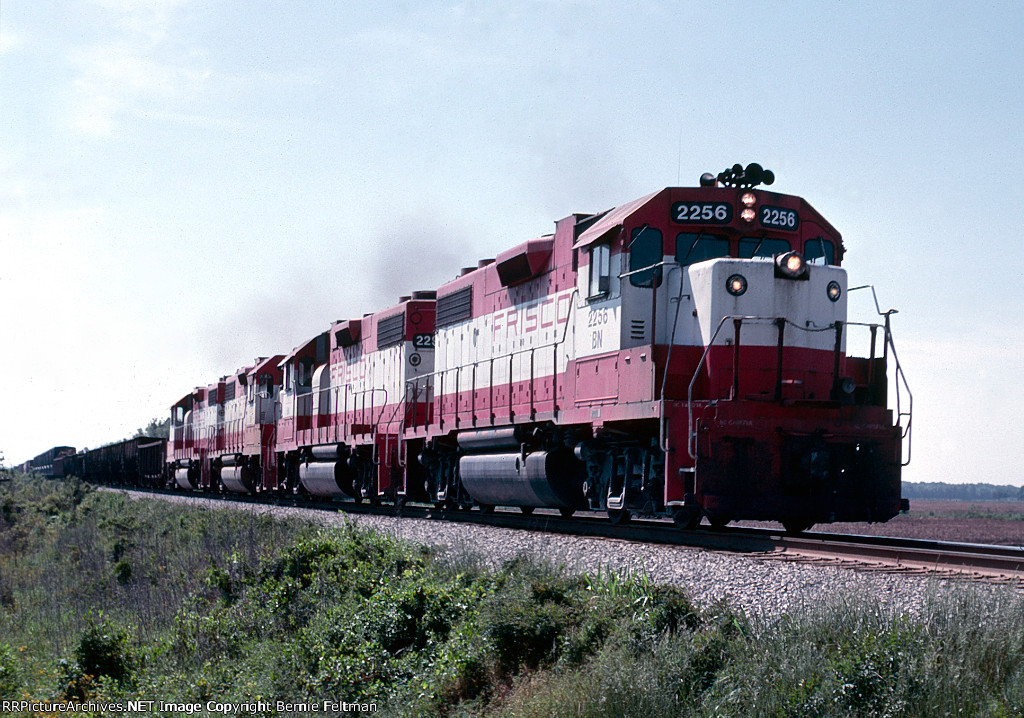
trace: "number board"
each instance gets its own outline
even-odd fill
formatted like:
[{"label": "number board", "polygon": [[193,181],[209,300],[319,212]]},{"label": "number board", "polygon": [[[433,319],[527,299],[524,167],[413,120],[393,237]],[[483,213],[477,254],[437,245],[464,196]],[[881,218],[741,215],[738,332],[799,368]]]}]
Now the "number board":
[{"label": "number board", "polygon": [[707,224],[727,224],[731,222],[733,217],[733,209],[729,203],[717,202],[709,202],[684,201],[674,203],[671,207],[671,217],[675,222],[686,224],[694,223]]},{"label": "number board", "polygon": [[430,349],[434,348],[434,334],[418,333],[413,336],[413,346],[418,349]]},{"label": "number board", "polygon": [[796,210],[766,205],[761,207],[759,213],[761,226],[793,231],[797,230],[799,223],[799,216]]}]

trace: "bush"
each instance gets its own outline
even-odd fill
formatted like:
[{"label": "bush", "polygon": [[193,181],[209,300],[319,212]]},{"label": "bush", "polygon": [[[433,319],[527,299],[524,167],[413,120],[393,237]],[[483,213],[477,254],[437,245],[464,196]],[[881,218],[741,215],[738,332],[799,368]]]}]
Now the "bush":
[{"label": "bush", "polygon": [[92,621],[82,634],[75,652],[75,659],[83,672],[94,677],[108,677],[121,682],[130,676],[133,666],[133,656],[128,632],[101,617],[97,623]]},{"label": "bush", "polygon": [[893,615],[881,604],[850,596],[794,615],[751,621],[725,604],[697,608],[680,588],[654,585],[647,577],[609,572],[577,577],[523,558],[496,570],[455,556],[439,561],[427,550],[348,525],[327,531],[309,522],[276,520],[244,511],[192,509],[44,482],[15,480],[0,486],[0,677],[0,697],[68,695],[171,701],[336,700],[375,702],[391,715],[631,715],[914,716],[953,714],[1007,716],[1024,714],[1024,600],[1012,593],[983,597],[963,585],[931,598],[916,617]]},{"label": "bush", "polygon": [[105,679],[120,683],[127,680],[131,675],[135,662],[128,632],[101,617],[96,621],[90,616],[88,625],[81,635],[74,652],[75,662],[61,661],[60,666],[64,681],[63,695],[70,699],[87,700],[93,697],[98,684]]},{"label": "bush", "polygon": [[0,644],[0,699],[8,699],[16,697],[21,685],[17,659],[13,650],[6,644]]}]

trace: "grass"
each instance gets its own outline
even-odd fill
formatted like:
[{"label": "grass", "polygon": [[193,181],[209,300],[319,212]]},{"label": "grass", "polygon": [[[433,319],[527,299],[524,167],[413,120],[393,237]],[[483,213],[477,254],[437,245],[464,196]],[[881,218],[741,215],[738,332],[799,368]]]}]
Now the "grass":
[{"label": "grass", "polygon": [[79,482],[48,482],[20,477],[0,485],[0,699],[100,699],[240,703],[275,702],[345,701],[378,706],[380,715],[503,716],[835,716],[1024,715],[1024,599],[1008,591],[991,598],[965,588],[929,596],[920,616],[910,618],[864,598],[836,597],[810,612],[753,621],[726,604],[695,606],[683,590],[612,572],[574,575],[520,557],[493,571],[470,556],[437,558],[426,549],[355,528],[325,530],[307,521],[272,519],[245,511],[198,509],[92,491]]}]

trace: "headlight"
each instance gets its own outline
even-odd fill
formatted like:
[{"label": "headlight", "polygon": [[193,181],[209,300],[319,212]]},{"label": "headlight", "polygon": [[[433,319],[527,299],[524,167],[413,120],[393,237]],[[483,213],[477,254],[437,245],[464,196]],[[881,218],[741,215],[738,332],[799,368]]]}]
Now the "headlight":
[{"label": "headlight", "polygon": [[794,251],[790,251],[776,256],[775,260],[776,268],[776,276],[792,279],[805,279],[809,277],[808,268],[804,259],[800,254]]},{"label": "headlight", "polygon": [[746,207],[752,207],[756,202],[756,197],[752,192],[747,192],[742,195],[741,199],[741,203]]},{"label": "headlight", "polygon": [[727,291],[734,296],[739,296],[745,293],[747,289],[747,280],[741,274],[733,274],[727,279],[726,286]]},{"label": "headlight", "polygon": [[830,301],[835,302],[839,300],[842,294],[842,290],[840,284],[834,280],[828,283],[826,291],[827,291],[827,295]]},{"label": "headlight", "polygon": [[740,215],[743,220],[747,222],[751,222],[755,219],[756,214],[755,210],[751,208],[746,208],[742,210]]}]

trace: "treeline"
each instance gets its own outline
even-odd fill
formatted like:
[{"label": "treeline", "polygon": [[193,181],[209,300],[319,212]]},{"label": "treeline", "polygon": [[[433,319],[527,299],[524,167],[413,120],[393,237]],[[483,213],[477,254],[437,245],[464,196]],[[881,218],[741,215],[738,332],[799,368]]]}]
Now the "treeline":
[{"label": "treeline", "polygon": [[146,427],[139,428],[133,436],[128,438],[144,437],[159,438],[169,438],[170,418],[161,419],[153,418]]},{"label": "treeline", "polygon": [[925,482],[919,483],[903,482],[903,496],[909,499],[936,500],[979,501],[1024,501],[1024,486],[1019,487],[1010,485],[996,485],[980,483],[968,484],[952,484],[941,482]]}]

